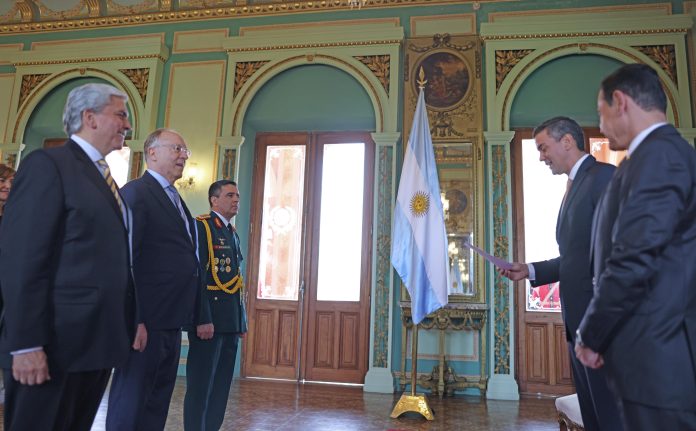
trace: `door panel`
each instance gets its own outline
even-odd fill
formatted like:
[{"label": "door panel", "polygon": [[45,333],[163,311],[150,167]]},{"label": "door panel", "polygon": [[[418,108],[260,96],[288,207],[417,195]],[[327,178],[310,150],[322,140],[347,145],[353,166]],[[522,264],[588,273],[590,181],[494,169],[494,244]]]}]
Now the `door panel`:
[{"label": "door panel", "polygon": [[257,135],[252,224],[250,235],[250,256],[248,265],[250,293],[249,304],[249,325],[243,369],[244,376],[268,377],[335,382],[362,383],[367,370],[371,249],[371,228],[374,144],[367,133],[262,133]]}]

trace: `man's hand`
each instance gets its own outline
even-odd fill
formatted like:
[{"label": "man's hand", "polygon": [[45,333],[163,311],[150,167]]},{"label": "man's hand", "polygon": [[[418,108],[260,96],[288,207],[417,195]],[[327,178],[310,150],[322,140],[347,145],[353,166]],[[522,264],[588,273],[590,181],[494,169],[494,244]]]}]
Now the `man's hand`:
[{"label": "man's hand", "polygon": [[509,270],[504,270],[500,268],[496,268],[499,275],[506,277],[514,281],[521,280],[529,276],[529,271],[528,267],[526,263],[520,263],[516,262],[512,264],[512,268]]},{"label": "man's hand", "polygon": [[208,340],[212,338],[214,334],[214,326],[212,323],[204,324],[197,326],[197,335],[200,339],[204,340]]},{"label": "man's hand", "polygon": [[589,368],[596,369],[603,367],[604,361],[602,355],[594,351],[588,347],[580,344],[575,344],[575,351],[577,359],[585,366]]},{"label": "man's hand", "polygon": [[132,348],[137,351],[142,352],[145,350],[147,343],[147,331],[144,323],[142,323],[137,325],[136,332]]},{"label": "man's hand", "polygon": [[22,384],[29,385],[39,385],[51,379],[49,373],[46,354],[43,350],[38,350],[31,352],[13,355],[12,368],[13,377]]}]

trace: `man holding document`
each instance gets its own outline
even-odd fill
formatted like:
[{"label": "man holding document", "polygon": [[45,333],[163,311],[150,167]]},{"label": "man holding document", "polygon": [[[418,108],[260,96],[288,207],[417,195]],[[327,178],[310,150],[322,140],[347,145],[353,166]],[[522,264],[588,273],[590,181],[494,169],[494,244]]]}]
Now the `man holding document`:
[{"label": "man holding document", "polygon": [[555,117],[544,122],[532,132],[540,155],[539,159],[549,167],[554,175],[568,174],[567,188],[559,211],[556,228],[556,234],[560,255],[553,259],[529,264],[513,263],[509,269],[499,266],[499,274],[516,281],[528,278],[533,287],[560,281],[560,296],[573,374],[585,430],[622,430],[617,407],[607,385],[603,371],[586,369],[574,355],[575,333],[593,294],[589,260],[590,236],[593,214],[602,194],[611,178],[615,168],[611,165],[598,162],[590,155],[584,152],[584,135],[581,127],[572,119],[565,117]]}]

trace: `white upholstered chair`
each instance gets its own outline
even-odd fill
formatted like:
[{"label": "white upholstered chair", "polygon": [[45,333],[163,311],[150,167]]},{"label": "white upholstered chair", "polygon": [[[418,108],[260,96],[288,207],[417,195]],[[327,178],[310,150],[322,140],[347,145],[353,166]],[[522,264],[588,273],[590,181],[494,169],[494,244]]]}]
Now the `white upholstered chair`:
[{"label": "white upholstered chair", "polygon": [[560,431],[584,431],[577,394],[573,394],[561,397],[560,397],[555,400],[555,404],[557,411],[560,428]]}]

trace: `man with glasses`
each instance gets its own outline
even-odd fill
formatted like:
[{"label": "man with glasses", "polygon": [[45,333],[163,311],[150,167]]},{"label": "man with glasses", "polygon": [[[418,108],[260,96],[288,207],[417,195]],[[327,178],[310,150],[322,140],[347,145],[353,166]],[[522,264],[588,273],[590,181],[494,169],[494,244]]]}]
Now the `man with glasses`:
[{"label": "man with glasses", "polygon": [[192,324],[200,278],[199,264],[196,253],[196,227],[189,211],[173,184],[180,178],[190,153],[183,138],[175,131],[168,129],[158,129],[147,137],[144,144],[144,152],[147,170],[141,177],[130,182],[123,187],[122,194],[133,212],[133,268],[136,286],[138,321],[135,340],[146,346],[143,352],[132,351],[125,366],[115,370],[110,392],[106,424],[106,430],[162,430],[165,425],[178,367],[181,342],[181,328]]}]

